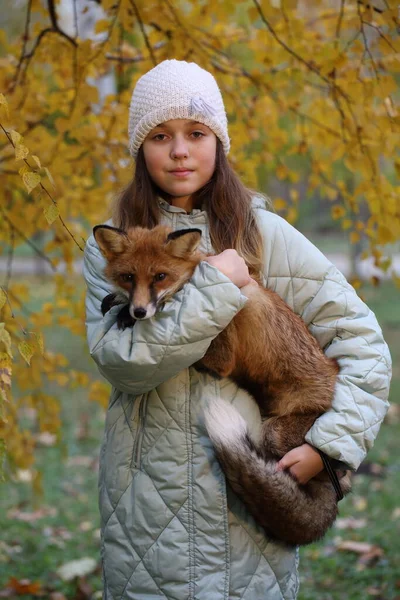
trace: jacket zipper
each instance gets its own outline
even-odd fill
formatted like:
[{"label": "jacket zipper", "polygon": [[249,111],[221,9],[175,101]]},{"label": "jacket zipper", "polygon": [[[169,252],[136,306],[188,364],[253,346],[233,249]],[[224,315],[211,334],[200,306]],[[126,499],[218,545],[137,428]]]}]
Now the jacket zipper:
[{"label": "jacket zipper", "polygon": [[133,450],[132,457],[132,468],[140,468],[142,447],[144,432],[146,412],[148,396],[147,394],[143,394],[140,399],[140,402],[138,410],[137,424]]}]

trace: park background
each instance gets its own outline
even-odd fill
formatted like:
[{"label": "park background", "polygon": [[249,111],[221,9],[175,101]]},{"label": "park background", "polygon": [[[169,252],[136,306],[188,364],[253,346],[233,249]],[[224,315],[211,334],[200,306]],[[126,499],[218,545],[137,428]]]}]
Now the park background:
[{"label": "park background", "polygon": [[354,478],[354,492],[341,503],[338,523],[321,543],[301,549],[301,600],[400,599],[400,485],[399,430],[400,352],[399,267],[400,211],[398,175],[400,171],[400,115],[399,111],[400,27],[398,3],[391,0],[358,1],[352,0],[175,1],[166,0],[3,0],[0,18],[0,240],[0,448],[1,462],[0,507],[0,598],[96,599],[101,597],[97,495],[98,455],[109,388],[95,370],[84,342],[84,284],[81,274],[82,248],[94,225],[106,220],[111,202],[131,176],[134,169],[127,150],[127,118],[131,90],[141,74],[168,57],[197,62],[216,76],[226,102],[232,141],[231,162],[246,183],[271,197],[276,211],[307,235],[346,275],[377,315],[392,353],[394,368],[390,411],[374,447]]}]

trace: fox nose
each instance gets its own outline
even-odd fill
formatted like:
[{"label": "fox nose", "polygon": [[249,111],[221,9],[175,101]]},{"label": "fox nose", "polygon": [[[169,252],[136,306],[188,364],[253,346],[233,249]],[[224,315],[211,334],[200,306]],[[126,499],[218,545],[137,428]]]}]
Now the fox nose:
[{"label": "fox nose", "polygon": [[146,315],[147,312],[145,308],[141,307],[134,309],[133,314],[134,312],[134,317],[138,319],[143,319]]}]

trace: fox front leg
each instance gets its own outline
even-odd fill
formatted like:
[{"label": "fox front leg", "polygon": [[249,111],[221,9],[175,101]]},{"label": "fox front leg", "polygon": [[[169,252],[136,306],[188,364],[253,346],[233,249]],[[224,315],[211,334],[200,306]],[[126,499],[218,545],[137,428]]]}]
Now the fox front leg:
[{"label": "fox front leg", "polygon": [[231,332],[228,332],[226,328],[213,340],[204,357],[194,365],[199,370],[204,370],[220,377],[229,377],[235,367],[235,363],[234,346],[231,337]]},{"label": "fox front leg", "polygon": [[[129,305],[124,305],[120,311],[117,316],[117,323],[118,329],[123,330],[128,327],[133,327],[136,321],[129,313]],[[114,306],[120,305],[122,301],[119,301],[117,294],[111,293],[106,296],[103,300],[101,305],[101,309],[103,316]]]},{"label": "fox front leg", "polygon": [[125,305],[120,311],[118,314],[117,319],[118,330],[124,330],[129,327],[133,327],[135,325],[136,321],[130,314],[129,309],[129,305]]}]

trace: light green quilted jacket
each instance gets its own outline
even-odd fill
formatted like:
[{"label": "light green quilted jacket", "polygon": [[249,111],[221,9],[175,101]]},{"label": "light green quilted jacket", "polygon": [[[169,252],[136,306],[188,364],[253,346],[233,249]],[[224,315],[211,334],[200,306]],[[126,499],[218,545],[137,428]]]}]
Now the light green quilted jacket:
[{"label": "light green quilted jacket", "polygon": [[[90,352],[101,373],[113,385],[101,454],[99,479],[104,587],[104,600],[270,600],[295,599],[298,591],[297,551],[269,541],[226,484],[205,429],[202,416],[205,403],[217,394],[234,403],[253,428],[259,424],[259,413],[252,399],[228,379],[218,381],[206,374],[197,372],[191,365],[203,356],[211,342],[241,308],[246,300],[235,285],[218,270],[204,262],[199,265],[191,281],[152,319],[136,323],[135,327],[121,332],[116,328],[116,315],[121,308],[115,307],[103,318],[100,309],[101,300],[112,290],[103,275],[104,262],[92,235],[86,245],[84,271],[87,284],[87,333]],[[266,210],[255,200],[255,210],[265,246],[264,265],[265,284],[278,293],[305,321],[328,355],[339,360],[341,369],[332,410],[318,419],[307,436],[307,441],[355,470],[371,446],[387,409],[387,399],[390,376],[390,356],[375,317],[333,265],[303,236],[280,217]],[[202,230],[202,251],[212,252],[206,213],[197,209],[188,214],[161,201],[162,221],[176,229],[194,227]]]}]

